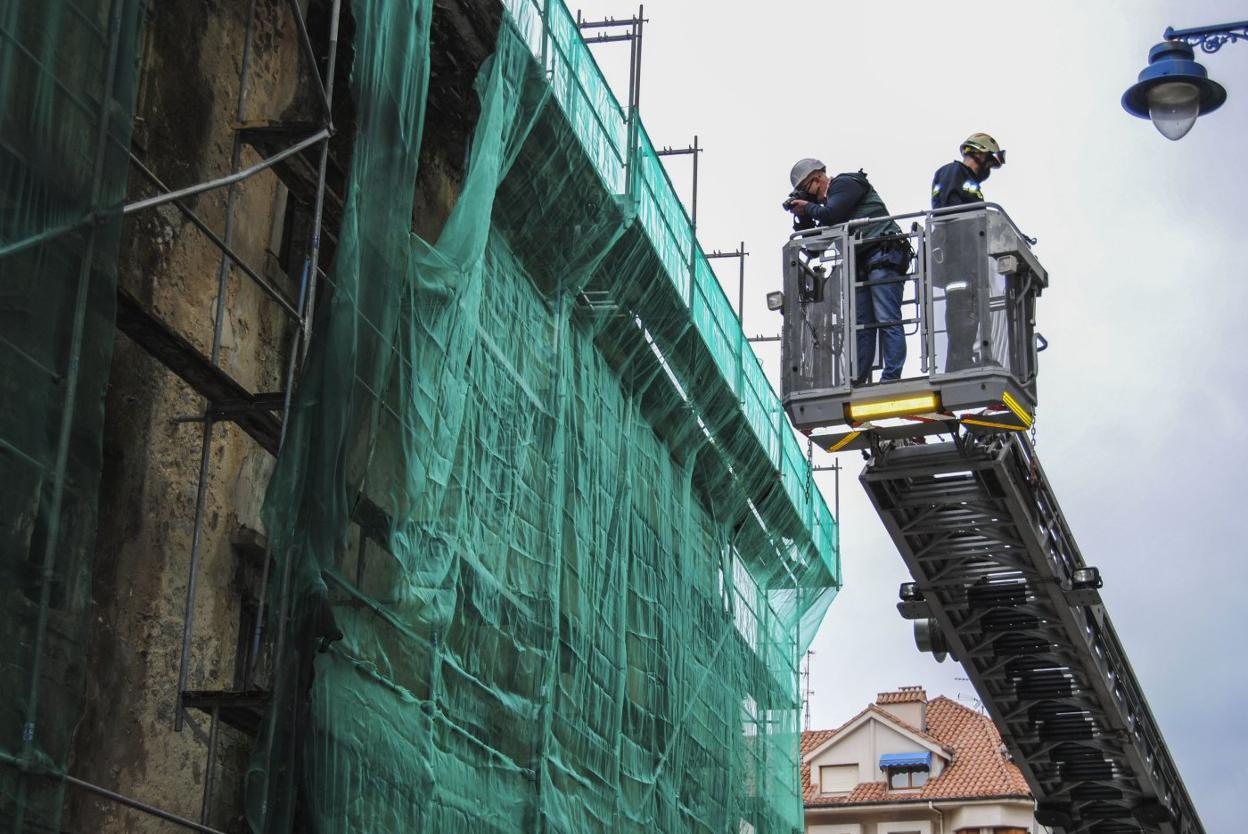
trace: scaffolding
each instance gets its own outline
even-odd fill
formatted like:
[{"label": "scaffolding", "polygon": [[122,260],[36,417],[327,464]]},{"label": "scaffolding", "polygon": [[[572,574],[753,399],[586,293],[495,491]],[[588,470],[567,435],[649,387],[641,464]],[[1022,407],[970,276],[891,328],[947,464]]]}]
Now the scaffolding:
[{"label": "scaffolding", "polygon": [[[437,244],[369,236],[390,215],[353,198],[380,172],[414,179],[428,78],[431,1],[395,9],[361,0],[349,5],[360,26],[393,34],[393,45],[360,38],[352,83],[367,102],[404,91],[361,120],[352,155],[354,187],[330,188],[341,0],[316,4],[328,34],[319,54],[300,2],[286,3],[318,113],[310,123],[255,119],[246,104],[257,0],[248,4],[229,173],[192,186],[171,189],[128,148],[142,9],[138,0],[99,0],[92,11],[68,0],[19,18],[9,6],[0,80],[14,78],[11,61],[39,59],[23,45],[23,32],[50,48],[48,21],[106,19],[104,91],[84,111],[99,121],[94,175],[62,188],[92,199],[64,220],[0,226],[0,265],[12,276],[19,258],[51,258],[70,235],[83,237],[74,305],[59,313],[73,333],[58,365],[5,340],[13,356],[49,373],[65,396],[47,406],[61,426],[54,454],[28,454],[19,433],[29,416],[5,412],[0,432],[5,459],[54,473],[23,541],[5,541],[5,559],[42,538],[43,566],[28,586],[39,593],[19,745],[3,736],[0,801],[16,808],[14,831],[57,830],[66,784],[195,831],[207,832],[221,725],[258,737],[248,787],[250,821],[256,830],[288,830],[310,814],[324,831],[399,823],[393,807],[353,808],[345,782],[368,772],[358,745],[376,726],[344,745],[324,699],[359,690],[358,673],[435,721],[395,724],[422,741],[407,749],[380,745],[410,763],[454,737],[463,748],[439,750],[440,766],[491,771],[495,793],[531,810],[504,807],[489,830],[579,830],[592,822],[625,828],[676,822],[691,830],[788,830],[801,824],[795,768],[798,660],[840,581],[835,526],[759,366],[706,259],[746,252],[703,254],[636,111],[616,104],[562,3],[508,2],[496,49],[477,80],[483,108],[459,202]],[[179,731],[195,709],[209,716],[203,801],[196,822],[67,774],[68,744],[80,706],[40,697],[44,645],[68,541],[79,558],[74,576],[77,667],[61,683],[80,693],[94,499],[88,490],[69,533],[58,528],[71,461],[91,483],[91,460],[71,460],[75,443],[99,446],[100,414],[85,420],[75,401],[79,368],[96,361],[92,384],[103,386],[114,325],[203,397],[203,412],[183,418],[202,429],[174,716]],[[258,583],[249,638],[240,642],[235,688],[195,689],[190,664],[215,424],[232,422],[270,454],[283,453],[266,508],[267,534],[236,543]],[[115,282],[120,218],[164,206],[176,207],[219,251],[212,336],[206,353]],[[536,518],[512,502],[500,514],[534,532],[473,527],[481,547],[454,553],[476,636],[470,640],[444,616],[412,612],[376,588],[414,540],[423,558],[446,549],[444,523],[472,518],[445,485],[468,476],[450,450],[490,451],[475,464],[479,486],[514,477],[514,502],[528,501],[519,474],[545,481],[555,509]],[[237,185],[268,170],[312,208],[293,298],[235,250]],[[284,317],[289,341],[280,391],[250,391],[220,366],[226,299],[233,281],[249,281]],[[449,830],[471,817],[446,786],[416,766],[403,790],[422,792],[422,820]],[[516,399],[468,441],[417,426],[479,420],[467,394],[488,384]],[[317,494],[315,452],[332,441],[354,473]],[[409,263],[412,295],[371,297],[369,260],[391,272]],[[218,188],[226,192],[225,228],[217,234],[187,200]],[[363,332],[345,388],[334,386],[342,327]],[[588,619],[595,584],[612,591],[617,626],[601,631]],[[517,310],[538,326],[529,341],[556,346],[549,354],[500,342],[496,335],[517,330]],[[28,181],[46,177],[55,159],[28,160],[34,140],[4,161]],[[467,308],[455,278],[493,276],[491,304]],[[508,564],[534,545],[557,556],[523,582]],[[396,117],[415,141],[401,159],[381,151]],[[126,163],[156,193],[124,202]],[[575,699],[587,687],[620,714],[609,721]],[[508,720],[540,725],[539,750],[526,750]],[[559,197],[590,195],[587,217],[559,214]],[[324,244],[358,259],[354,270],[322,265]],[[323,394],[354,404],[327,427]],[[524,650],[543,660],[539,676],[521,686]],[[317,764],[304,732],[340,753]],[[437,582],[417,590],[424,607],[441,605]],[[430,368],[424,351],[436,353],[461,379]],[[606,573],[585,553],[621,553]],[[514,190],[547,208],[537,224]],[[674,628],[677,614],[698,624],[698,638]],[[591,490],[602,505],[573,502],[569,491]],[[46,744],[46,725],[60,721],[58,745]],[[549,252],[551,232],[577,242]],[[60,96],[64,78],[37,65]],[[573,159],[566,172],[547,169],[549,158]],[[492,652],[512,666],[483,668]],[[5,506],[6,518],[24,518],[24,507]],[[244,168],[244,145],[262,157]],[[411,481],[417,471],[442,490]]]},{"label": "scaffolding", "polygon": [[[72,326],[66,352],[48,344],[49,363],[5,338],[5,347],[53,379],[47,411],[60,417],[52,475],[36,514],[5,507],[13,535],[4,543],[6,560],[21,546],[22,520],[31,525],[26,534],[44,539],[37,625],[27,658],[30,693],[24,700],[20,753],[0,752],[0,761],[18,772],[12,806],[12,831],[58,830],[65,784],[191,830],[213,832],[205,823],[211,803],[219,722],[262,707],[264,696],[254,688],[255,665],[247,665],[239,693],[188,692],[189,661],[214,424],[233,421],[270,454],[278,454],[296,373],[307,352],[317,279],[326,275],[320,262],[330,138],[333,134],[332,103],[340,1],[333,0],[323,77],[299,2],[288,3],[315,96],[324,105],[316,124],[293,126],[275,123],[245,128],[256,0],[249,0],[235,112],[242,129],[234,131],[230,173],[187,187],[172,190],[131,150],[129,138],[146,5],[138,0],[77,1],[24,8],[8,3],[0,48],[0,82],[13,91],[24,80],[35,81],[28,113],[17,100],[4,109],[5,134],[4,191],[10,197],[0,242],[0,263],[5,273],[5,309],[18,339],[59,318]],[[95,504],[89,458],[77,473],[67,471],[73,445],[93,442],[98,462],[101,386],[105,381],[114,325],[205,398],[203,412],[185,419],[202,428],[174,729],[181,730],[186,708],[201,708],[210,715],[202,812],[196,822],[65,773],[69,739],[80,709],[40,694],[48,655],[85,653],[85,619],[89,614],[89,563]],[[220,251],[212,335],[208,355],[115,282],[121,218],[171,204]],[[291,186],[303,185],[314,210],[297,297],[290,297],[234,251],[236,185],[260,173],[276,169]],[[250,392],[219,366],[229,282],[246,279],[256,286],[286,318],[291,336],[283,391]],[[56,257],[81,246],[73,305],[64,310],[24,310],[19,302],[38,298],[9,283],[25,268],[46,278]],[[58,182],[50,174],[74,156],[72,135],[39,149],[37,141],[67,109],[97,121],[94,170],[89,181]],[[0,448],[28,468],[47,471],[46,462],[16,443],[32,415],[5,411]],[[220,235],[189,206],[189,197],[224,188],[228,205]],[[28,192],[43,190],[42,203],[62,212],[78,209],[58,225],[40,216],[21,217],[22,199],[40,205]],[[157,192],[153,196],[125,202],[127,164]],[[69,648],[45,649],[51,618],[75,621],[74,636],[59,635]],[[58,582],[78,587],[76,599],[58,605],[51,597]],[[243,145],[271,151],[259,163],[241,166]],[[77,513],[66,513],[63,496],[73,483],[79,491]],[[60,682],[81,696],[81,657],[77,669]],[[249,658],[258,658],[263,612],[256,617]],[[7,391],[8,404],[35,401],[29,392]],[[85,41],[77,51],[56,53],[65,39]],[[84,528],[65,533],[61,519],[76,516]],[[22,219],[31,219],[43,229],[23,229]],[[264,559],[261,588],[267,583],[269,560]],[[70,547],[76,562],[60,564]],[[49,743],[49,724],[62,736]],[[90,200],[82,207],[72,205],[84,195]]]}]

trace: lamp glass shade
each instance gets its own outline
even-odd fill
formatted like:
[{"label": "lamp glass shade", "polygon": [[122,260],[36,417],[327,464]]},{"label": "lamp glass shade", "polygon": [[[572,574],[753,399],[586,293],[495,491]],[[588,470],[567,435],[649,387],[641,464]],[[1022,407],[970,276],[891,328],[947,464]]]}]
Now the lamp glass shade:
[{"label": "lamp glass shade", "polygon": [[1150,119],[1162,135],[1171,140],[1177,140],[1186,135],[1194,124],[1200,112],[1200,92],[1196,86],[1185,82],[1175,81],[1157,85],[1148,91],[1147,98]]}]

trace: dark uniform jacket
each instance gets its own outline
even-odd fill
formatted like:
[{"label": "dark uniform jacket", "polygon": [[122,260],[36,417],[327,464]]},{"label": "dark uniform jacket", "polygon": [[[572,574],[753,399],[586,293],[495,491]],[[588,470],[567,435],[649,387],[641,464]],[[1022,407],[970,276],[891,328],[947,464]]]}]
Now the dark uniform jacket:
[{"label": "dark uniform jacket", "polygon": [[985,201],[978,181],[973,171],[960,161],[954,161],[938,169],[935,173],[932,184],[931,199],[932,208],[936,209]]},{"label": "dark uniform jacket", "polygon": [[[974,238],[975,228],[956,222],[937,222],[932,229],[931,245],[934,250],[942,250],[942,263],[933,267],[932,280],[935,287],[964,289],[969,285],[977,285],[981,279],[976,252],[982,252],[982,245]],[[938,209],[983,202],[984,198],[979,182],[973,171],[960,161],[953,161],[936,170],[932,183],[931,202],[933,209]]]},{"label": "dark uniform jacket", "polygon": [[[869,182],[865,172],[861,170],[855,173],[841,173],[831,180],[823,203],[812,202],[806,207],[804,216],[795,220],[793,228],[800,230],[820,226],[832,226],[855,219],[887,216],[889,213],[882,199]],[[892,219],[869,225],[861,231],[864,239],[899,233],[900,229]]]},{"label": "dark uniform jacket", "polygon": [[[857,219],[888,216],[889,212],[882,199],[869,182],[866,174],[861,170],[855,173],[842,173],[833,178],[822,203],[810,202],[805,209],[803,217],[795,219],[794,228],[800,230],[821,226],[831,226]],[[910,257],[910,247],[903,240],[891,240],[878,244],[860,246],[857,251],[860,276],[884,260],[891,266],[902,268]],[[892,220],[883,220],[859,229],[860,240],[901,234],[900,227]]]}]

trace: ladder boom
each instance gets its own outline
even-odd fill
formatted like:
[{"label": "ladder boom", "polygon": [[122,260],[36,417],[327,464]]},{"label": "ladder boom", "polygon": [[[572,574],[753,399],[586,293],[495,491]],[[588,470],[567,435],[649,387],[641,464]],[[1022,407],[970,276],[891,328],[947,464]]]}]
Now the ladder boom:
[{"label": "ladder boom", "polygon": [[1148,831],[1169,834],[1204,834],[1201,824],[1098,593],[1100,572],[1086,565],[1030,442],[1020,432],[923,445],[886,445],[871,458],[860,479],[917,583],[904,589],[901,613],[942,636],[948,651],[961,661],[1037,800],[1037,821],[1062,831],[1095,834]]}]

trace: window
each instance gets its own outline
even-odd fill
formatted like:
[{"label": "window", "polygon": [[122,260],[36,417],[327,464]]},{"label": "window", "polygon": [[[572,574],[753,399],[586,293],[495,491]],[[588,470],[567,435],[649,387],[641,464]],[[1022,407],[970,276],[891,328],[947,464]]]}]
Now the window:
[{"label": "window", "polygon": [[929,750],[903,753],[889,753],[881,756],[879,766],[886,776],[889,788],[895,790],[903,790],[920,788],[927,784],[931,769],[932,755]]},{"label": "window", "polygon": [[858,766],[854,764],[841,764],[839,765],[827,765],[819,767],[819,792],[825,794],[836,793],[850,793],[858,783]]},{"label": "window", "polygon": [[889,788],[894,790],[913,789],[920,788],[927,784],[930,771],[927,766],[910,766],[906,767],[892,767],[887,770]]}]

